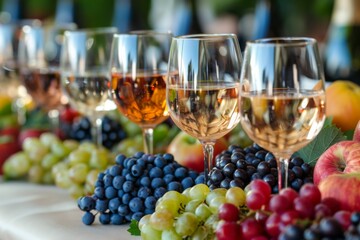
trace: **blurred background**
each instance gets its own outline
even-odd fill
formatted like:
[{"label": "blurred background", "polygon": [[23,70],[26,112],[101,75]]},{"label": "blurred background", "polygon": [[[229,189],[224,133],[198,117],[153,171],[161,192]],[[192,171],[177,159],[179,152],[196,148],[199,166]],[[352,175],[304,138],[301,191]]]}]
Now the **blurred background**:
[{"label": "blurred background", "polygon": [[120,32],[143,29],[170,30],[176,35],[195,33],[212,33],[229,32],[236,33],[242,41],[255,38],[271,36],[311,36],[317,38],[321,43],[325,39],[333,8],[334,0],[295,0],[291,1],[277,0],[143,0],[139,1],[123,0],[28,0],[1,0],[1,22],[16,22],[22,19],[38,19],[50,23],[74,22],[81,28],[100,27],[114,25],[118,27]]},{"label": "blurred background", "polygon": [[299,36],[312,37],[318,40],[320,53],[324,60],[325,80],[331,82],[337,79],[346,79],[355,82],[359,82],[360,76],[360,27],[360,0],[294,0],[290,1],[282,0],[105,0],[0,0],[0,24],[11,23],[21,25],[28,19],[39,19],[43,25],[57,25],[71,22],[76,24],[78,28],[89,28],[115,26],[122,33],[134,30],[144,30],[171,31],[175,36],[179,35],[199,33],[234,33],[238,36],[240,47],[244,50],[246,40],[268,37]]}]

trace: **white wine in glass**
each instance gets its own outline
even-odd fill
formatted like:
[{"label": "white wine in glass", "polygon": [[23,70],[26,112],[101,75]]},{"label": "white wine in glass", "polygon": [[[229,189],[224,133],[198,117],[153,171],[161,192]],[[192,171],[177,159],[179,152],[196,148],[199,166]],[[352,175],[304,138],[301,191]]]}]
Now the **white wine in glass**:
[{"label": "white wine in glass", "polygon": [[232,34],[200,34],[198,35],[191,35],[174,37],[172,41],[169,62],[167,88],[167,101],[170,115],[175,124],[183,131],[196,138],[202,143],[204,151],[204,169],[205,183],[207,183],[209,173],[213,165],[213,154],[215,141],[228,133],[239,123],[240,119],[239,97],[241,64],[242,59],[239,45],[237,37]]},{"label": "white wine in glass", "polygon": [[317,136],[323,125],[325,118],[325,83],[322,65],[317,46],[316,40],[311,38],[270,38],[247,42],[244,57],[241,80],[241,124],[244,130],[253,141],[269,151],[273,152],[277,159],[278,167],[278,190],[287,187],[288,171],[288,161],[293,153],[306,145]]},{"label": "white wine in glass", "polygon": [[102,144],[101,133],[101,120],[106,111],[114,109],[116,107],[110,99],[109,87],[110,83],[109,65],[110,59],[110,52],[113,36],[118,30],[113,27],[104,28],[82,29],[72,31],[66,31],[64,35],[64,44],[62,49],[60,65],[62,89],[68,98],[71,105],[78,111],[88,117],[92,124],[92,136],[94,143],[100,146]]}]

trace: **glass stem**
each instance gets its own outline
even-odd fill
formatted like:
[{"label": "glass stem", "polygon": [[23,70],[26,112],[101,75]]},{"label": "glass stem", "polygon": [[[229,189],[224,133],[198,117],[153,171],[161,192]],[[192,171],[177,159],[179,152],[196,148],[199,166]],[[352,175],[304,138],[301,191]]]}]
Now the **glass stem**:
[{"label": "glass stem", "polygon": [[92,133],[91,131],[93,141],[97,146],[101,146],[102,144],[102,118],[96,118],[95,121],[92,121]]},{"label": "glass stem", "polygon": [[288,171],[289,159],[287,158],[279,157],[278,164],[278,184],[279,188],[278,191],[280,192],[281,189],[289,187],[288,186]]},{"label": "glass stem", "polygon": [[145,153],[148,154],[153,154],[153,128],[144,128],[143,131],[144,150]]},{"label": "glass stem", "polygon": [[206,185],[209,179],[209,174],[213,167],[213,163],[214,147],[215,142],[203,142],[202,145],[203,145],[204,161],[204,177],[205,183]]}]

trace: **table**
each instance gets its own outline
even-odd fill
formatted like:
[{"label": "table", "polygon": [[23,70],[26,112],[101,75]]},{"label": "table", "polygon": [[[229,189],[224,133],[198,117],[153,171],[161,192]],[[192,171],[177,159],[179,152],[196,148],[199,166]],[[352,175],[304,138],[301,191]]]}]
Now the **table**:
[{"label": "table", "polygon": [[132,236],[127,232],[128,224],[119,226],[111,225],[104,225],[100,224],[97,217],[93,225],[89,226],[84,225],[81,220],[83,212],[78,209],[76,200],[72,199],[66,191],[54,186],[49,186],[39,185],[23,182],[4,182],[0,180],[0,240],[84,240],[98,240],[102,239],[113,240],[139,240],[139,237]]}]

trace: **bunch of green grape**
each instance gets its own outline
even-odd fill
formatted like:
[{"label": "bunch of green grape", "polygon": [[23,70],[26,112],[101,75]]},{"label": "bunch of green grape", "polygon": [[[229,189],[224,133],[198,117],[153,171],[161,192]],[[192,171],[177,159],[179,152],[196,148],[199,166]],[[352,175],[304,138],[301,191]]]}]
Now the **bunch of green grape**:
[{"label": "bunch of green grape", "polygon": [[62,141],[55,135],[51,133],[43,133],[39,138],[35,137],[29,137],[25,139],[22,145],[22,151],[16,153],[6,160],[3,167],[4,179],[23,179],[31,182],[45,184],[54,184],[54,179],[52,175],[52,167],[59,162],[63,161],[69,154],[72,150],[78,146],[77,142],[70,140]]},{"label": "bunch of green grape", "polygon": [[104,147],[99,147],[90,142],[84,142],[80,143],[73,140],[62,140],[52,133],[48,132],[41,134],[39,138],[31,137],[25,139],[22,146],[23,150],[13,155],[5,161],[3,168],[4,175],[4,179],[11,180],[15,180],[19,179],[40,184],[54,184],[59,187],[67,189],[72,197],[76,198],[84,195],[93,193],[94,185],[96,181],[98,173],[103,171],[109,166],[115,163],[115,157],[113,153]]},{"label": "bunch of green grape", "polygon": [[111,165],[115,164],[115,157],[113,153],[104,147],[95,145],[89,142],[80,143],[77,148],[73,149],[64,161],[59,162],[52,167],[52,175],[54,178],[56,186],[67,189],[72,197],[77,198],[84,195],[92,194],[94,190],[95,184],[99,173],[104,171]]},{"label": "bunch of green grape", "polygon": [[196,239],[213,239],[216,227],[219,221],[218,214],[218,210],[221,205],[225,203],[231,203],[238,207],[245,206],[246,194],[241,188],[235,187],[229,189],[219,188],[211,191],[206,184],[197,184],[181,193],[174,191],[170,191],[164,194],[164,196],[157,201],[155,212],[149,215],[145,215],[139,222],[139,227],[142,239],[170,239],[174,240],[187,238]]}]

